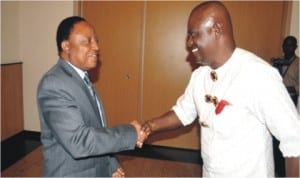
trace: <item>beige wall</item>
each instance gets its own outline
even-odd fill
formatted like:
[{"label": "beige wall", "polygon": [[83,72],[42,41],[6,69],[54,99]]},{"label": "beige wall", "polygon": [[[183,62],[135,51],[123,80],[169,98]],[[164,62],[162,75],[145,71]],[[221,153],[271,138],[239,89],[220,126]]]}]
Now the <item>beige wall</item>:
[{"label": "beige wall", "polygon": [[[23,80],[24,112],[24,126],[25,130],[40,131],[38,115],[36,104],[36,89],[39,80],[42,76],[57,60],[55,38],[55,34],[58,23],[65,17],[73,14],[73,10],[74,2],[72,1],[1,1],[1,63],[9,63],[19,61],[23,62]],[[299,1],[293,1],[290,34],[296,36],[300,41],[299,34]]]},{"label": "beige wall", "polygon": [[58,60],[55,40],[57,24],[65,17],[73,15],[73,1],[14,1],[16,2],[6,1],[1,3],[2,28],[1,51],[2,49],[1,63],[7,63],[19,61],[23,62],[23,86],[24,108],[24,126],[25,130],[40,131],[36,100],[36,89],[41,76]]},{"label": "beige wall", "polygon": [[20,48],[20,29],[19,31],[20,24],[19,15],[20,13],[19,2],[7,2],[3,1],[5,2],[1,2],[1,63],[8,63],[17,62],[21,61]]},{"label": "beige wall", "polygon": [[299,1],[293,1],[292,5],[292,9],[291,22],[290,31],[289,35],[292,35],[296,37],[298,41],[298,47],[296,51],[297,56],[299,56],[299,45],[300,47],[299,43],[300,41],[299,24],[299,8],[300,4]]}]

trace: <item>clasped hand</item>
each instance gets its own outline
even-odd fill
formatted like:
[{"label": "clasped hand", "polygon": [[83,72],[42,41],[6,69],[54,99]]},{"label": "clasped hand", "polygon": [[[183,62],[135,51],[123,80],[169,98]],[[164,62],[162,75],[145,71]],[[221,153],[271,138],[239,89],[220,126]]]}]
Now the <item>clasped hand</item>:
[{"label": "clasped hand", "polygon": [[130,123],[135,127],[137,134],[137,140],[136,145],[138,148],[142,148],[144,141],[147,139],[151,132],[151,129],[149,129],[147,124],[144,123],[143,125],[140,124],[135,120]]}]

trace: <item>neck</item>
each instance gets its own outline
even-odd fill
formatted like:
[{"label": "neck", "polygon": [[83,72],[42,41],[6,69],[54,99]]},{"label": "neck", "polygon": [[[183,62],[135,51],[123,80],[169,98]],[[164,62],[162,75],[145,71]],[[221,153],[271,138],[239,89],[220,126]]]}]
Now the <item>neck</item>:
[{"label": "neck", "polygon": [[60,55],[60,59],[61,58],[68,61],[68,55],[66,53],[62,52]]},{"label": "neck", "polygon": [[284,58],[287,60],[289,60],[295,56],[295,54],[291,54],[293,55],[284,55]]},{"label": "neck", "polygon": [[213,64],[212,62],[210,66],[212,69],[216,69],[220,67],[228,61],[232,55],[236,47],[233,43],[232,45],[227,48],[223,48],[222,52],[215,58]]}]

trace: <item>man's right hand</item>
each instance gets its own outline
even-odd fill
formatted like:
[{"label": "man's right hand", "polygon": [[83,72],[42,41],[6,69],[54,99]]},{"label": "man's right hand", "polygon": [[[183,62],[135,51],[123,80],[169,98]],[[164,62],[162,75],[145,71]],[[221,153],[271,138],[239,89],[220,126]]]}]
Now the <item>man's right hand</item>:
[{"label": "man's right hand", "polygon": [[148,135],[149,134],[147,134],[142,130],[141,129],[141,125],[135,120],[131,122],[131,126],[132,124],[135,128],[137,133],[137,140],[136,145],[139,149],[140,148],[143,146],[143,142],[147,139]]},{"label": "man's right hand", "polygon": [[144,122],[141,127],[141,131],[143,131],[148,137],[155,129],[155,122],[153,120],[149,120],[145,122]]}]

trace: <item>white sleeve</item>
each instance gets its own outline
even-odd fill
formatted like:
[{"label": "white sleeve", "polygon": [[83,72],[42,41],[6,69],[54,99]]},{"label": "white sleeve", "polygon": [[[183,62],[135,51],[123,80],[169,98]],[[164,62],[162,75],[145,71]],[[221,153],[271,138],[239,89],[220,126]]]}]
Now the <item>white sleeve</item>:
[{"label": "white sleeve", "polygon": [[256,70],[256,72],[259,71],[259,76],[257,79],[257,83],[254,91],[256,96],[255,103],[256,112],[260,118],[264,121],[267,127],[270,131],[280,142],[279,147],[284,157],[292,157],[300,156],[300,123],[299,114],[288,93],[284,85],[280,76],[276,70],[272,68],[265,68],[262,70]]},{"label": "white sleeve", "polygon": [[177,100],[176,105],[173,106],[172,109],[176,114],[184,126],[191,124],[195,119],[197,117],[197,113],[193,97],[193,92],[195,84],[195,73],[193,73],[188,85],[186,89],[185,90],[184,94],[180,96]]}]

